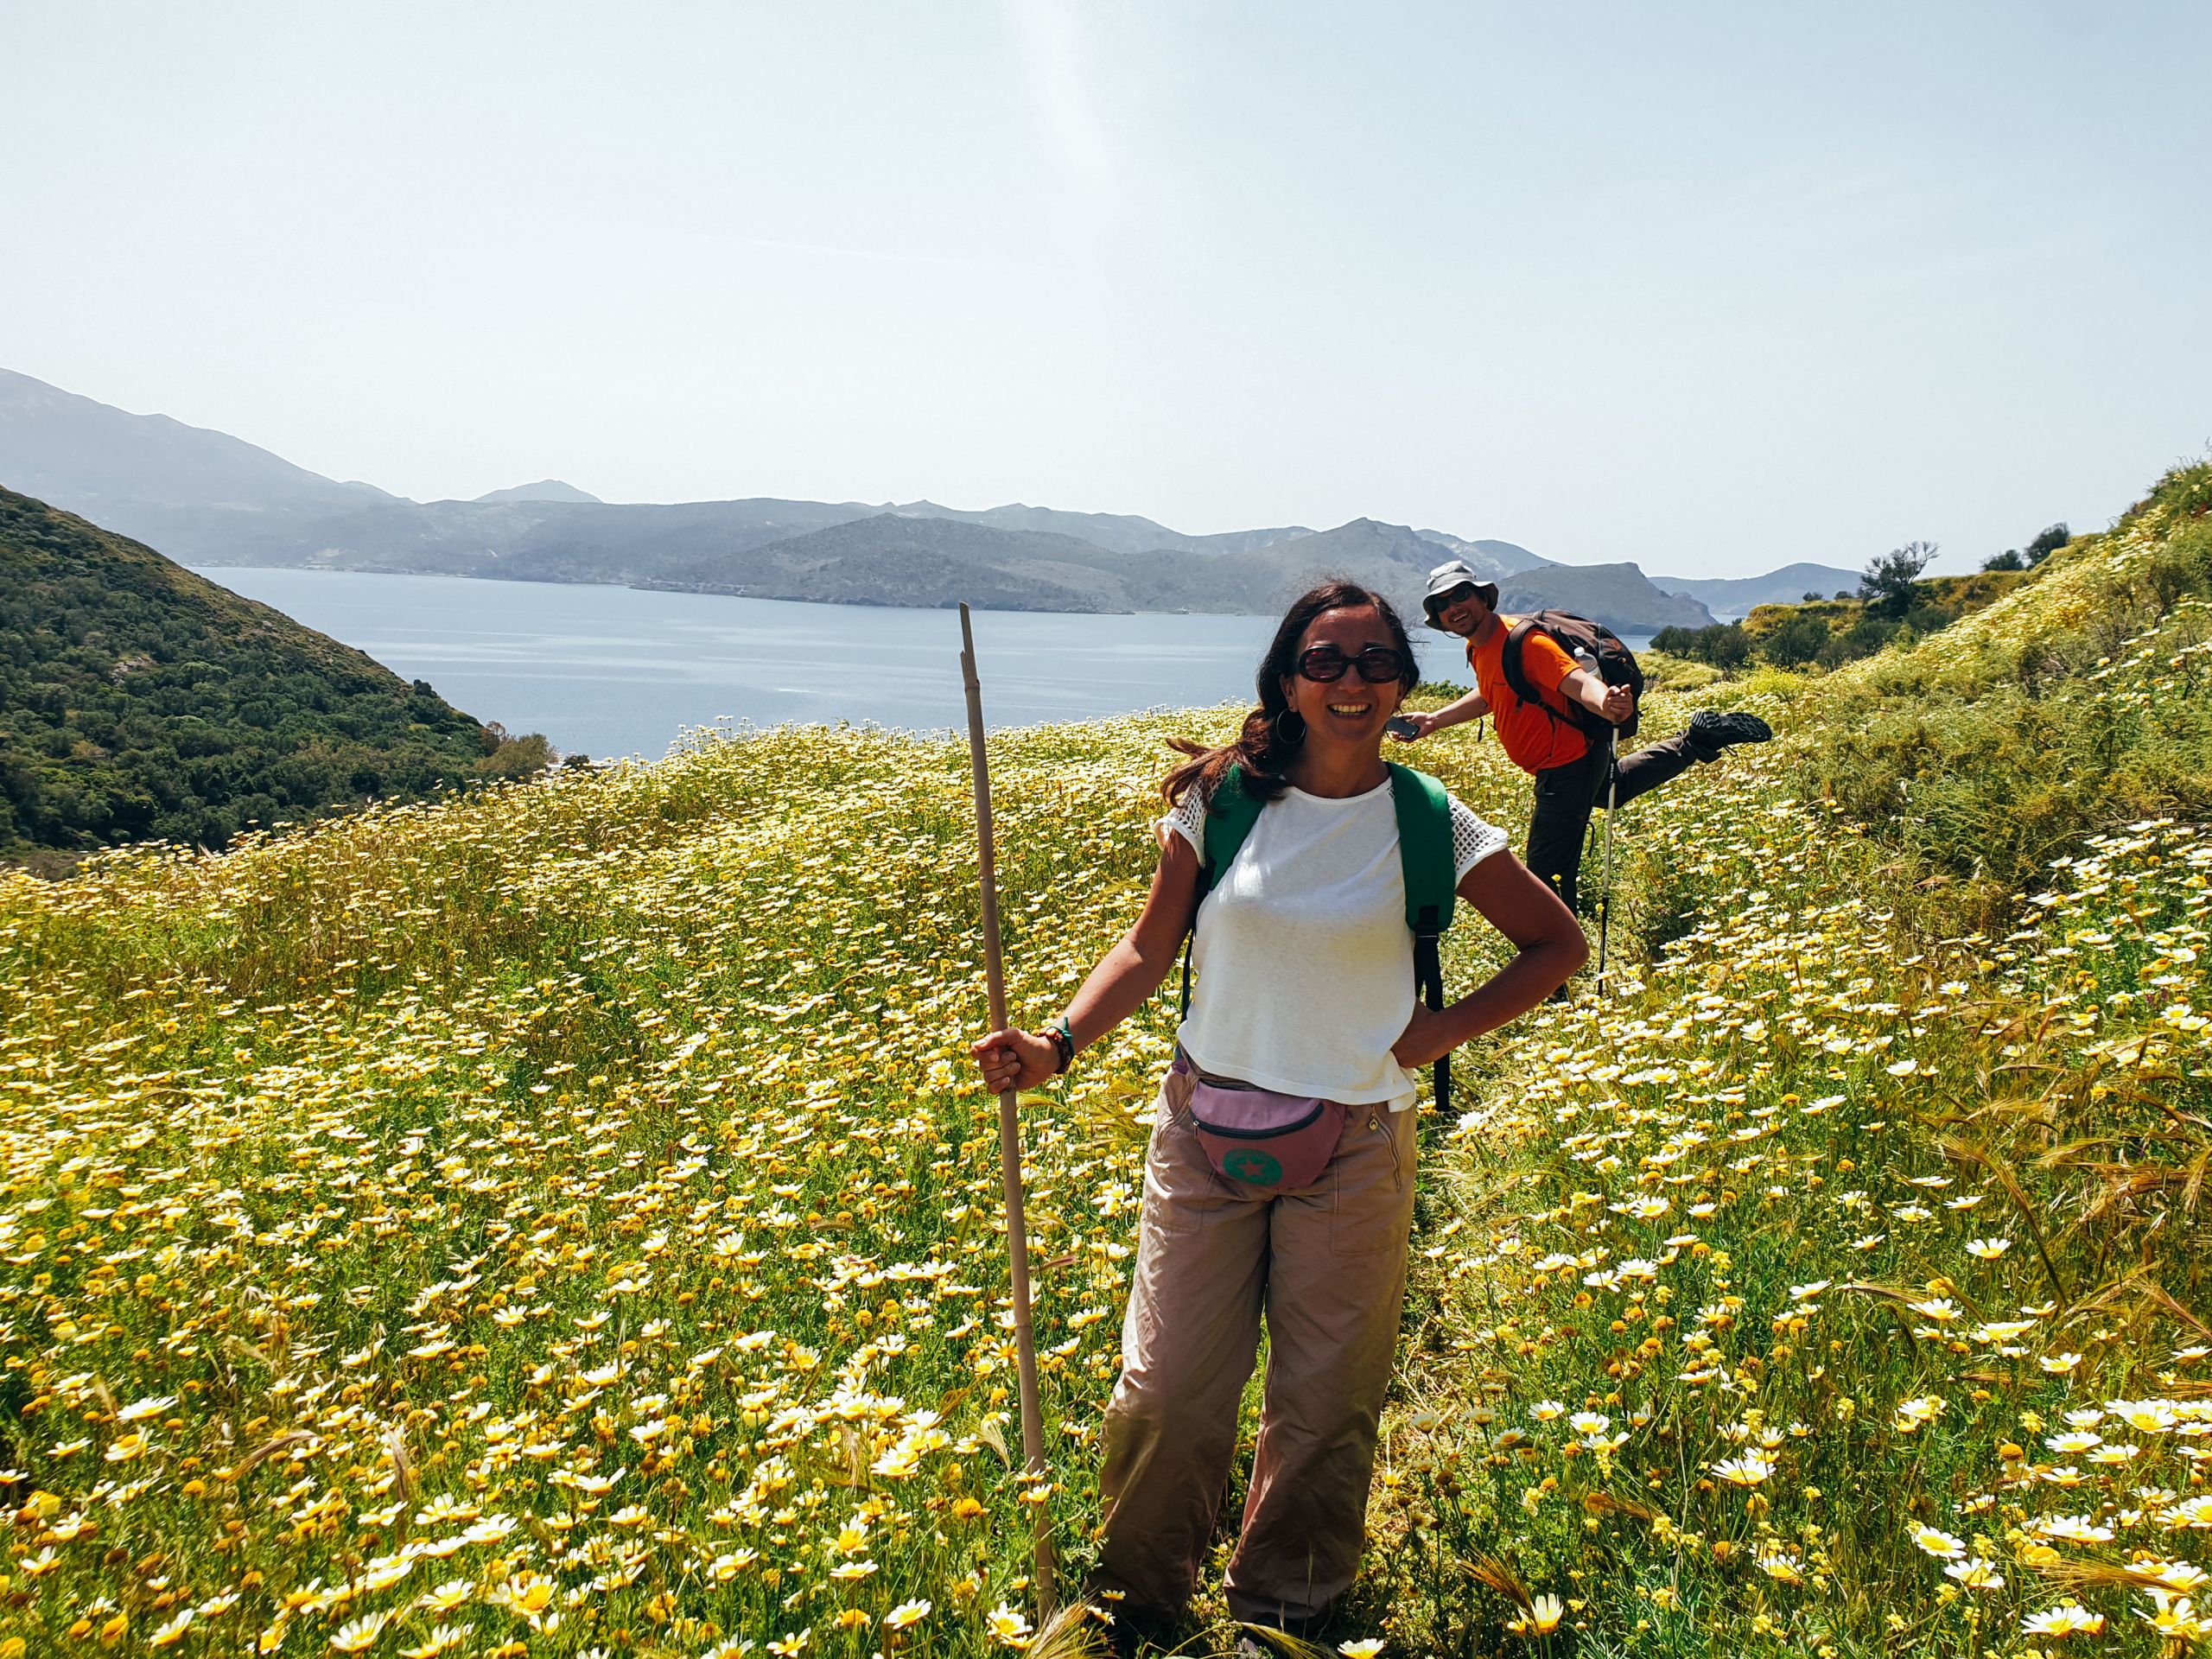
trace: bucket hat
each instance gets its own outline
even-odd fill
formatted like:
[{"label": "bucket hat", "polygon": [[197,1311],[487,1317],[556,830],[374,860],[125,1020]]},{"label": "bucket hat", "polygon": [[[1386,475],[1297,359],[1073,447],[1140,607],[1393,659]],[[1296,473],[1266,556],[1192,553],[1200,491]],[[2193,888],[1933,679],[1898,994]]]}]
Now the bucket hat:
[{"label": "bucket hat", "polygon": [[1435,567],[1429,572],[1423,605],[1428,626],[1449,632],[1437,619],[1441,601],[1462,588],[1471,588],[1493,612],[1497,607],[1499,591],[1497,582],[1485,581],[1464,560],[1454,560]]}]

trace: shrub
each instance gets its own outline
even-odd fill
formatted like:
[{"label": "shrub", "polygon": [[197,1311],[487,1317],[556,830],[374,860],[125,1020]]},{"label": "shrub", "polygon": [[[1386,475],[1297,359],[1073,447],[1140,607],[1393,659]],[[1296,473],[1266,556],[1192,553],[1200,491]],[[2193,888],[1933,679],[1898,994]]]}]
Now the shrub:
[{"label": "shrub", "polygon": [[1919,577],[1937,550],[1936,543],[1916,541],[1897,549],[1868,564],[1863,573],[1859,595],[1872,610],[1901,618],[1915,604]]},{"label": "shrub", "polygon": [[1751,642],[1738,621],[1694,629],[1670,626],[1653,636],[1652,649],[1688,659],[1705,663],[1726,671],[1738,670],[1749,663],[1752,656]]},{"label": "shrub", "polygon": [[1831,630],[1826,619],[1798,610],[1759,643],[1759,655],[1769,663],[1787,669],[1797,669],[1815,661],[1828,641]]}]

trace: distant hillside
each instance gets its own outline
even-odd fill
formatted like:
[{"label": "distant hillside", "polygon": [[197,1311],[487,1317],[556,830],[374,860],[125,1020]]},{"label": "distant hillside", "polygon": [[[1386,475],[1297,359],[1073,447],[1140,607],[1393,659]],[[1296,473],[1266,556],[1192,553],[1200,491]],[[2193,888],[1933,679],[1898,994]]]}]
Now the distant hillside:
[{"label": "distant hillside", "polygon": [[377,504],[316,523],[292,558],[201,556],[200,564],[270,563],[377,572],[428,573],[509,579],[623,584],[658,579],[669,563],[718,551],[756,546],[868,515],[870,510],[857,505],[762,499],[664,505],[597,505],[529,501]]},{"label": "distant hillside", "polygon": [[[1049,610],[1176,610],[1265,613],[1318,574],[1343,574],[1379,588],[1415,613],[1426,570],[1453,556],[1549,603],[1593,608],[1631,632],[1705,624],[1710,617],[1654,589],[1630,566],[1560,567],[1515,543],[1357,519],[1323,532],[1294,525],[1191,536],[1141,516],[1069,512],[1021,503],[969,511],[923,500],[893,505],[761,498],[676,504],[606,504],[556,479],[494,491],[474,501],[416,502],[361,485],[335,483],[230,436],[103,405],[23,376],[0,372],[0,480],[198,564],[297,567],[672,588],[843,602],[934,607],[959,601]],[[770,558],[753,556],[768,546],[804,540]],[[1579,569],[1587,574],[1542,579],[1530,573]]]},{"label": "distant hillside", "polygon": [[[0,489],[0,850],[80,849],[151,836],[218,848],[246,826],[301,819],[374,798],[419,796],[485,772],[501,736],[448,706],[425,683],[410,684],[365,655],[200,578],[148,548],[15,492]],[[543,739],[512,745],[543,760]]]},{"label": "distant hillside", "polygon": [[366,484],[335,482],[226,434],[186,425],[168,416],[135,415],[0,368],[0,485],[55,503],[119,531],[194,558],[223,549],[245,563],[255,554],[277,557],[297,549],[313,523],[374,503],[412,506]]},{"label": "distant hillside", "polygon": [[1857,592],[1860,574],[1810,563],[1798,563],[1753,578],[1702,579],[1662,576],[1651,577],[1652,583],[1664,592],[1688,596],[1703,602],[1717,620],[1740,619],[1761,605],[1800,603],[1808,593],[1823,599]]},{"label": "distant hillside", "polygon": [[1236,553],[1254,550],[1313,535],[1313,531],[1304,526],[1286,526],[1183,537],[1178,545],[1184,550],[1205,553]]},{"label": "distant hillside", "polygon": [[1632,562],[1591,566],[1552,565],[1509,576],[1501,583],[1500,608],[1516,613],[1550,607],[1573,610],[1624,632],[1654,632],[1667,626],[1700,627],[1712,625],[1713,620],[1704,606],[1694,599],[1667,594],[1654,586]]},{"label": "distant hillside", "polygon": [[988,608],[1069,611],[1131,610],[1147,607],[1151,585],[1130,578],[1144,568],[1143,562],[1107,552],[1092,543],[1064,535],[999,529],[959,519],[884,513],[758,546],[671,563],[647,585],[758,597],[884,606],[940,607],[961,597]]},{"label": "distant hillside", "polygon": [[1195,574],[1214,589],[1205,601],[1186,601],[1187,607],[1264,613],[1280,609],[1284,603],[1322,576],[1342,576],[1386,594],[1411,618],[1418,618],[1427,571],[1446,556],[1408,527],[1361,518],[1331,529],[1246,552],[1222,555],[1207,561]]},{"label": "distant hillside", "polygon": [[995,529],[1058,534],[1083,540],[1108,551],[1127,553],[1171,551],[1216,553],[1248,551],[1313,533],[1303,526],[1278,527],[1194,537],[1139,516],[1077,512],[1015,504],[979,511],[953,509],[925,500],[890,506],[880,510],[904,516],[947,518]]},{"label": "distant hillside", "polygon": [[533,483],[489,492],[473,499],[480,503],[535,501],[600,505],[600,499],[561,480],[548,479]]},{"label": "distant hillside", "polygon": [[1458,556],[1490,579],[1498,580],[1518,572],[1551,565],[1553,562],[1516,544],[1495,539],[1468,540],[1431,529],[1415,532],[1423,539],[1440,546],[1447,555]]}]

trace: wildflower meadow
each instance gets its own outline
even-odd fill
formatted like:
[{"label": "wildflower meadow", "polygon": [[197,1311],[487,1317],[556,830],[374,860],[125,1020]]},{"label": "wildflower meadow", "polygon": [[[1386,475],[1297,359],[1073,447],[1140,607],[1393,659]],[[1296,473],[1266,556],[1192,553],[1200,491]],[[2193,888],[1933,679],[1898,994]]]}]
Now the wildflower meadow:
[{"label": "wildflower meadow", "polygon": [[[697,733],[671,754],[251,839],[222,857],[161,849],[105,854],[62,882],[0,875],[0,1654],[958,1656],[1039,1645],[1027,1545],[1040,1506],[1073,1578],[1093,1538],[1097,1424],[1112,1382],[1154,1086],[1172,1049],[1174,986],[1024,1109],[1049,1476],[1022,1476],[994,1111],[963,1059],[985,1020],[965,744],[848,728]],[[2212,646],[2212,467],[2197,466],[1952,630],[1827,675],[1658,685],[1644,725],[1668,732],[1698,705],[1755,707],[1781,733],[1622,811],[1611,922],[1616,972],[1469,1052],[1451,1102],[1427,1102],[1415,1269],[1360,1580],[1330,1641],[1348,1655],[2182,1654],[2212,1635],[2212,1355],[2205,1188],[2212,1173],[2212,830],[2196,810],[2207,754],[2197,683]],[[1236,709],[1004,733],[991,741],[1014,1016],[1041,1023],[1135,914],[1151,868],[1168,736],[1225,736]],[[1412,753],[1518,840],[1527,780],[1465,728]],[[1497,953],[1477,920],[1452,930],[1446,980],[1464,988]],[[1217,1651],[1235,1631],[1205,1602],[1184,1651]],[[1975,737],[2033,720],[2036,741],[2006,760]]]}]

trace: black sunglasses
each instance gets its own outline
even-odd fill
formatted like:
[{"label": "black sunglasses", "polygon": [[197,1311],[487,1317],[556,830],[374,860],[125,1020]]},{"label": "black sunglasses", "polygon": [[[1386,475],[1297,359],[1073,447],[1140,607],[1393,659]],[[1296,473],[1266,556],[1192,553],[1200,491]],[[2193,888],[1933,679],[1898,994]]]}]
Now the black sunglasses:
[{"label": "black sunglasses", "polygon": [[1308,648],[1299,654],[1296,665],[1298,675],[1313,682],[1332,683],[1343,678],[1349,668],[1357,667],[1361,680],[1371,685],[1402,680],[1406,659],[1396,650],[1379,645],[1369,645],[1354,657],[1349,657],[1335,646],[1324,645]]}]

